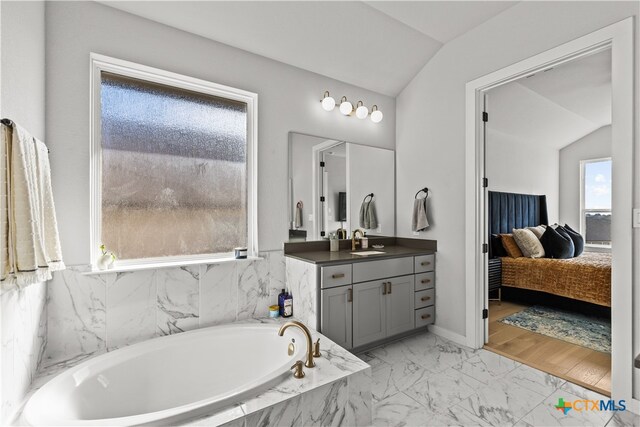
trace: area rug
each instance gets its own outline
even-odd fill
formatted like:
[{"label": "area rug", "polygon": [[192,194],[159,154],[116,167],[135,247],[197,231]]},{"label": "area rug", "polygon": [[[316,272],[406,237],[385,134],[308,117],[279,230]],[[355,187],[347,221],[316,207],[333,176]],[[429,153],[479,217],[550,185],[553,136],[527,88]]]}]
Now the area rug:
[{"label": "area rug", "polygon": [[522,311],[518,312],[499,320],[500,322],[578,345],[598,351],[607,353],[611,353],[611,325],[610,320],[543,306],[532,306]]}]

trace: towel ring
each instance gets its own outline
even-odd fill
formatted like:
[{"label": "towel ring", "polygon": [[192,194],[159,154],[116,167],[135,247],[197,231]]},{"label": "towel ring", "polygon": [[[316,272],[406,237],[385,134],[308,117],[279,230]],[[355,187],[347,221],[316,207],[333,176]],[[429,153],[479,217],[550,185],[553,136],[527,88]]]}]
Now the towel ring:
[{"label": "towel ring", "polygon": [[425,188],[419,190],[416,194],[414,198],[415,199],[417,199],[420,194],[420,193],[424,192],[426,196],[425,197],[426,199],[429,195],[429,190],[426,186]]},{"label": "towel ring", "polygon": [[370,196],[371,200],[369,201],[373,200],[374,194],[375,193],[369,193],[371,194],[367,194],[363,200],[363,203],[365,203],[368,197],[369,198]]}]

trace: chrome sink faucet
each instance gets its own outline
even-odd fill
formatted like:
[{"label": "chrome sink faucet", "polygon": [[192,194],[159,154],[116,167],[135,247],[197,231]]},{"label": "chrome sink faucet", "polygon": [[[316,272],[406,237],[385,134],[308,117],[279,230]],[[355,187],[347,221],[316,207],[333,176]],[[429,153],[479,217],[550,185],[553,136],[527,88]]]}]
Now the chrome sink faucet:
[{"label": "chrome sink faucet", "polygon": [[316,365],[313,359],[313,346],[312,341],[311,334],[308,328],[302,323],[298,321],[288,321],[281,326],[278,332],[278,336],[283,336],[285,330],[291,327],[296,327],[302,330],[302,331],[305,336],[307,344],[307,350],[306,361],[304,365],[309,368],[313,368]]},{"label": "chrome sink faucet", "polygon": [[[352,236],[352,249],[354,252],[359,244],[360,246],[360,238],[364,237],[364,231],[360,229],[357,229],[353,231]],[[358,234],[360,235],[358,239],[356,239],[356,234]]]}]

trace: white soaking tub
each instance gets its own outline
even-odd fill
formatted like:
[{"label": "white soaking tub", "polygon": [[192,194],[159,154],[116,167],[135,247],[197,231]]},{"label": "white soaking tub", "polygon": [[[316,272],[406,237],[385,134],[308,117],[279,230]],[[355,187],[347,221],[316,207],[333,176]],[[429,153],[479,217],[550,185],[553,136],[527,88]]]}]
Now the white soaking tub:
[{"label": "white soaking tub", "polygon": [[[244,324],[217,326],[154,339],[110,352],[86,361],[62,373],[46,384],[29,399],[23,413],[23,420],[30,425],[104,425],[117,426],[171,424],[209,413],[256,395],[291,375],[290,367],[298,360],[304,360],[306,348],[305,337],[298,328],[288,328],[283,337],[278,336],[279,325]],[[288,346],[295,337],[295,350],[293,356],[288,356]]]}]

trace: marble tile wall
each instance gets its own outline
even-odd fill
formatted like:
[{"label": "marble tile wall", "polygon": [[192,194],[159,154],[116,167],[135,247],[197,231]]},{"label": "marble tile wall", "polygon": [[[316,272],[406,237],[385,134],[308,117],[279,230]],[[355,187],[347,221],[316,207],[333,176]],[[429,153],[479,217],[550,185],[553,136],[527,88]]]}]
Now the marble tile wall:
[{"label": "marble tile wall", "polygon": [[[260,253],[262,259],[130,272],[86,275],[72,269],[55,274],[48,287],[48,331],[44,367],[83,355],[115,349],[157,336],[177,333],[193,329],[245,319],[268,316],[268,305],[277,304],[277,296],[285,285],[285,260],[282,250]],[[294,295],[294,311],[298,304]]]},{"label": "marble tile wall", "polygon": [[300,319],[301,321],[315,329],[320,329],[317,313],[319,292],[317,280],[317,267],[316,265],[293,258],[285,257],[285,280],[294,296],[294,315]]},{"label": "marble tile wall", "polygon": [[0,295],[0,425],[6,425],[12,419],[14,414],[20,407],[42,360],[47,338],[47,307],[46,303],[47,293],[46,283],[37,283],[22,289],[5,289]]}]

